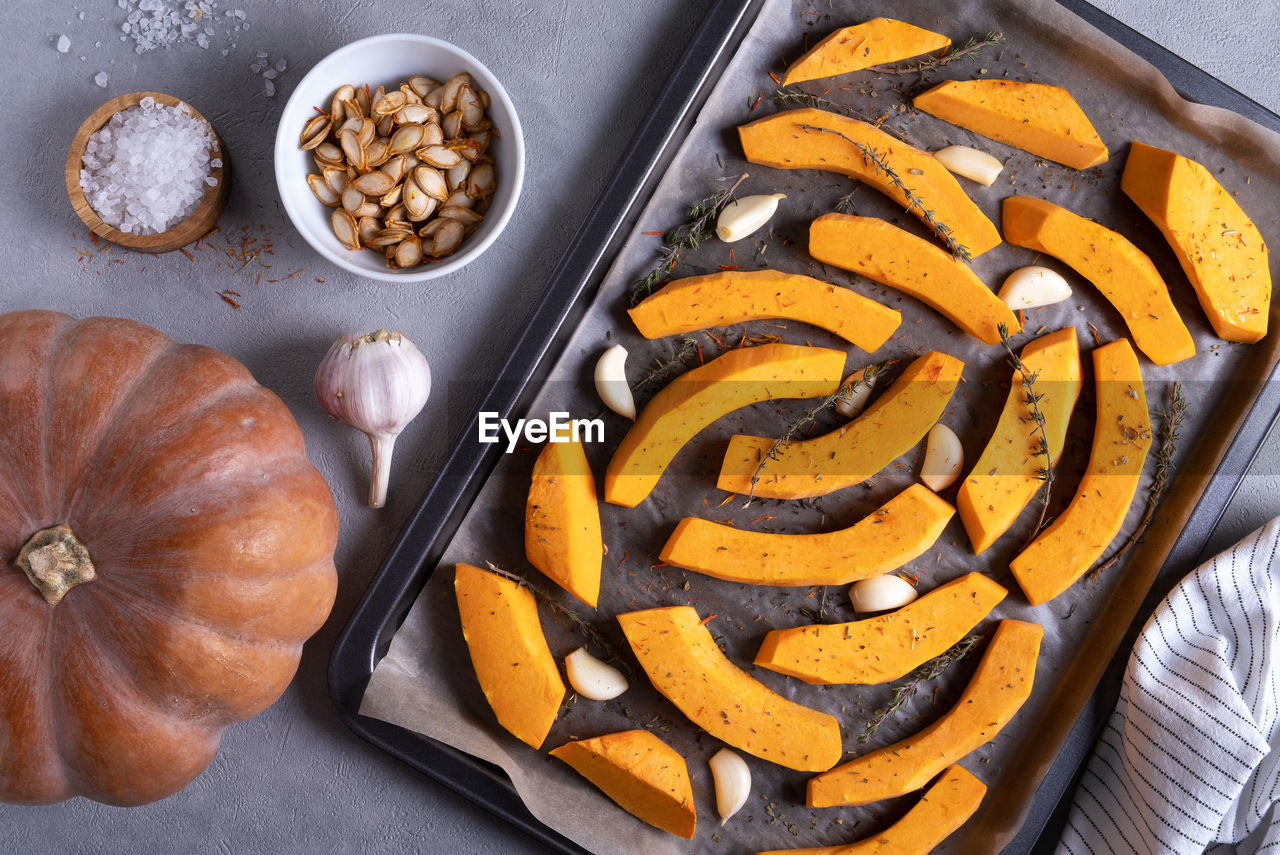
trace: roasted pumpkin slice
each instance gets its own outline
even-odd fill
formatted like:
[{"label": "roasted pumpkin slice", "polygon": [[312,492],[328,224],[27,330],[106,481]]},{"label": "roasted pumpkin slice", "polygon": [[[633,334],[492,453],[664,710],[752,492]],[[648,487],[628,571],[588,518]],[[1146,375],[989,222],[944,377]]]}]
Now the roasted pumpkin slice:
[{"label": "roasted pumpkin slice", "polygon": [[1086,470],[1068,507],[1010,564],[1013,573],[1032,606],[1047,602],[1069,587],[1098,560],[1120,530],[1138,487],[1152,435],[1139,363],[1127,340],[1121,339],[1093,350],[1097,412],[1092,448]]},{"label": "roasted pumpkin slice", "polygon": [[519,739],[536,748],[541,746],[556,718],[566,688],[542,631],[533,594],[515,582],[474,566],[460,563],[455,568],[455,589],[464,637],[482,691],[500,724]]},{"label": "roasted pumpkin slice", "polygon": [[730,662],[716,644],[710,632],[693,607],[667,607],[620,614],[617,618],[635,655],[654,686],[700,728],[734,748],[789,768],[804,771],[824,771],[839,761],[842,747],[839,725],[834,716],[807,708],[778,695]]},{"label": "roasted pumpkin slice", "polygon": [[730,441],[717,484],[720,489],[767,498],[797,499],[827,494],[866,481],[917,443],[941,416],[961,376],[964,363],[944,353],[931,351],[913,361],[884,393],[856,419],[823,436],[791,443],[766,460],[776,443],[772,438],[736,434]]},{"label": "roasted pumpkin slice", "polygon": [[975,673],[954,707],[931,725],[911,737],[862,756],[809,780],[806,805],[813,807],[866,804],[919,790],[941,771],[995,737],[1030,695],[1043,628],[1038,624],[1014,620],[1001,620]]},{"label": "roasted pumpkin slice", "polygon": [[953,507],[921,484],[913,484],[874,512],[849,528],[827,533],[811,534],[783,534],[747,530],[692,517],[682,519],[664,546],[659,559],[665,563],[721,579],[755,585],[796,586],[839,585],[883,574],[901,566],[931,548],[955,512]]},{"label": "roasted pumpkin slice", "polygon": [[624,437],[609,462],[605,478],[605,501],[631,508],[647,497],[679,450],[702,429],[725,414],[752,403],[781,398],[801,398],[831,395],[839,389],[846,355],[840,350],[785,344],[768,344],[732,350],[674,379],[654,396]]},{"label": "roasted pumpkin slice", "polygon": [[896,679],[953,646],[1006,596],[1007,590],[980,573],[970,573],[934,589],[913,602],[890,613],[873,618],[838,624],[821,624],[774,630],[767,634],[755,658],[754,664],[813,683],[874,685]]},{"label": "roasted pumpkin slice", "polygon": [[881,219],[832,213],[820,217],[811,224],[809,252],[815,259],[856,273],[918,299],[945,316],[967,333],[987,344],[1000,342],[999,326],[1003,324],[1011,336],[1020,330],[1020,324],[1010,308],[968,266],[940,248]]},{"label": "roasted pumpkin slice", "polygon": [[[1006,531],[1044,483],[1037,473],[1047,463],[1040,450],[1041,440],[1020,373],[1015,371],[1007,398],[993,435],[957,493],[957,508],[976,554],[980,554]],[[1066,328],[1033,340],[1023,347],[1020,358],[1027,370],[1036,377],[1033,390],[1040,397],[1037,406],[1044,418],[1050,458],[1056,464],[1064,444],[1068,423],[1081,390],[1081,366],[1075,328]]]},{"label": "roasted pumpkin slice", "polygon": [[924,793],[916,804],[899,820],[884,830],[854,843],[826,847],[769,851],[759,855],[926,855],[971,817],[976,811],[987,790],[984,784],[961,766],[953,765],[944,770],[941,776]]},{"label": "roasted pumpkin slice", "polygon": [[597,606],[603,550],[600,519],[594,478],[581,443],[576,441],[549,441],[535,462],[525,515],[525,551],[529,562],[550,579],[593,608]]},{"label": "roasted pumpkin slice", "polygon": [[926,200],[931,221],[946,224],[953,239],[975,257],[1001,244],[1001,237],[995,226],[966,194],[952,174],[928,152],[919,150],[864,122],[817,109],[804,108],[777,113],[739,127],[739,133],[745,156],[750,162],[781,169],[814,169],[842,174],[865,183],[882,192],[925,222],[925,210],[910,202],[900,186],[891,180],[868,154],[888,165],[916,198]]},{"label": "roasted pumpkin slice", "polygon": [[838,29],[823,39],[786,69],[781,82],[784,86],[865,69],[877,65],[895,62],[946,48],[950,45],[949,37],[897,20],[885,18],[875,18],[859,24]]},{"label": "roasted pumpkin slice", "polygon": [[912,102],[916,108],[951,123],[1046,159],[1077,169],[1086,169],[1106,162],[1109,156],[1107,148],[1083,111],[1068,91],[1059,87],[1045,84],[999,79],[944,82],[915,97]]},{"label": "roasted pumpkin slice", "polygon": [[786,319],[810,324],[829,331],[868,352],[876,351],[892,334],[902,321],[900,313],[849,289],[802,275],[772,270],[742,271],[734,270],[676,279],[628,311],[641,334],[650,339],[753,320]]},{"label": "roasted pumpkin slice", "polygon": [[1004,199],[1003,220],[1006,238],[1010,243],[1056,257],[1092,283],[1122,315],[1138,348],[1157,365],[1170,364],[1195,356],[1195,344],[1172,302],[1168,288],[1148,256],[1120,234],[1047,201],[1025,196],[1015,196]]},{"label": "roasted pumpkin slice", "polygon": [[550,755],[563,761],[594,784],[621,807],[644,822],[685,839],[692,839],[695,830],[696,813],[685,759],[657,736],[646,730],[631,730],[568,743],[550,751]]},{"label": "roasted pumpkin slice", "polygon": [[1195,289],[1201,305],[1219,338],[1249,343],[1259,341],[1267,332],[1271,288],[1268,249],[1256,227],[1234,199],[1203,165],[1177,154],[1134,141],[1127,157],[1121,183],[1122,189],[1161,230]]}]

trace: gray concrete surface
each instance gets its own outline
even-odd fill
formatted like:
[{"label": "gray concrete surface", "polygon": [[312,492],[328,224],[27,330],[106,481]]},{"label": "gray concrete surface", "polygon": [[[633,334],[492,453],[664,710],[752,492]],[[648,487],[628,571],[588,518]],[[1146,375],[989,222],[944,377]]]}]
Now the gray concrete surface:
[{"label": "gray concrete surface", "polygon": [[[45,306],[74,314],[118,314],[151,323],[179,339],[209,344],[234,354],[289,404],[306,434],[310,455],[330,480],[341,513],[340,591],[332,618],[308,646],[298,677],[280,702],[255,720],[229,728],[214,764],[186,790],[155,805],[122,811],[81,800],[44,808],[0,807],[0,853],[512,852],[534,850],[522,835],[347,733],[325,694],[327,654],[382,557],[430,479],[462,415],[473,407],[566,243],[608,174],[708,0],[570,2],[445,0],[418,2],[224,0],[221,10],[243,8],[251,28],[234,36],[236,47],[223,57],[226,40],[217,37],[209,50],[183,45],[138,56],[118,38],[122,14],[111,0],[11,0],[0,8],[7,49],[0,77],[9,96],[9,118],[0,125],[0,235],[0,310]],[[268,155],[276,117],[299,74],[327,52],[359,36],[402,29],[442,36],[478,54],[505,83],[519,107],[530,152],[524,198],[511,226],[487,256],[447,281],[415,286],[381,285],[349,277],[313,255],[280,214]],[[138,89],[159,89],[189,100],[215,123],[233,154],[237,175],[221,237],[271,240],[274,252],[252,277],[209,248],[157,258],[120,253],[85,258],[77,249],[94,249],[65,199],[61,176],[66,143],[83,117],[107,97]],[[430,358],[437,383],[429,407],[400,439],[389,507],[377,512],[361,506],[367,466],[362,436],[325,420],[311,397],[311,374],[329,342],[339,334],[381,327],[402,327]],[[1276,0],[1189,0],[1170,16],[1159,0],[1099,0],[1102,7],[1280,111],[1280,88],[1274,51],[1280,13]],[[1271,441],[1232,506],[1214,541],[1226,544],[1280,511],[1280,441]],[[260,50],[289,62],[274,98],[263,97],[263,80],[248,69]],[[242,293],[236,312],[214,293],[229,288]],[[65,56],[53,47],[62,32],[73,42]],[[99,70],[111,75],[106,90],[91,81]]]}]

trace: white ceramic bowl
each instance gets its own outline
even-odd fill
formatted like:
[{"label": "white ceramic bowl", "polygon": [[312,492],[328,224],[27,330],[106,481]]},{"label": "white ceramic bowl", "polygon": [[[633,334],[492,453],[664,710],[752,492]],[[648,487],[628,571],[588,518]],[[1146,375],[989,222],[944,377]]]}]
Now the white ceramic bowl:
[{"label": "white ceramic bowl", "polygon": [[[424,281],[454,272],[479,256],[502,232],[517,205],[523,179],[525,154],[521,126],[512,101],[498,80],[479,60],[452,44],[425,35],[396,33],[369,37],[346,45],[321,60],[300,81],[284,108],[275,138],[274,163],[278,191],[292,223],[315,250],[334,263],[361,276],[388,281]],[[332,210],[318,201],[307,186],[306,175],[316,170],[311,154],[297,147],[301,129],[316,107],[327,108],[335,91],[344,84],[396,87],[413,75],[426,75],[443,81],[459,71],[467,71],[492,100],[487,113],[499,133],[488,149],[494,156],[497,188],[483,219],[475,231],[466,237],[457,252],[441,261],[402,270],[389,269],[381,255],[369,249],[349,251],[337,241],[330,224]]]}]

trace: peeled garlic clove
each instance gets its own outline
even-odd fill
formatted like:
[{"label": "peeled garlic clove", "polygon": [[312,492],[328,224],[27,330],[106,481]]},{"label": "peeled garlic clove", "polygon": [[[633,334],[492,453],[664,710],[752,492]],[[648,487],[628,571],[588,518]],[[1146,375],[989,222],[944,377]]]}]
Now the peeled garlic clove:
[{"label": "peeled garlic clove", "polygon": [[565,657],[565,668],[568,679],[575,692],[580,696],[593,700],[608,700],[616,697],[627,691],[628,683],[624,675],[617,669],[593,656],[584,648],[578,648]]},{"label": "peeled garlic clove", "polygon": [[967,146],[953,145],[936,151],[932,154],[946,169],[955,174],[967,178],[985,186],[992,184],[1002,171],[1003,165],[997,158],[985,152]]},{"label": "peeled garlic clove", "polygon": [[773,194],[752,195],[731,201],[724,206],[717,219],[716,234],[723,242],[733,242],[746,237],[767,223],[774,214],[780,199],[786,198],[785,194],[777,193]]},{"label": "peeled garlic clove", "polygon": [[953,430],[942,424],[934,424],[927,437],[926,451],[919,479],[934,492],[939,493],[947,488],[959,477],[964,458],[962,445]]},{"label": "peeled garlic clove", "polygon": [[1028,266],[1016,270],[1007,277],[1002,286],[999,293],[1000,298],[1013,310],[1033,308],[1050,305],[1067,300],[1071,297],[1072,291],[1065,279],[1056,272],[1048,268],[1037,266]]},{"label": "peeled garlic clove", "polygon": [[627,382],[625,374],[625,363],[628,353],[624,347],[615,344],[604,352],[597,361],[594,373],[594,380],[597,391],[601,399],[609,409],[631,420],[635,420],[637,412],[632,392]]},{"label": "peeled garlic clove", "polygon": [[721,817],[721,826],[725,825],[728,819],[744,805],[749,795],[751,787],[751,775],[748,765],[738,754],[726,748],[722,748],[710,758],[709,763],[713,777],[716,794],[717,810]]},{"label": "peeled garlic clove", "polygon": [[853,386],[852,391],[837,397],[834,405],[837,412],[847,418],[855,418],[866,405],[874,388],[876,378],[874,372],[869,379],[867,373],[870,366],[850,374],[841,384],[841,389]]},{"label": "peeled garlic clove", "polygon": [[849,588],[849,599],[854,610],[859,613],[888,611],[899,608],[914,601],[918,595],[914,587],[904,579],[890,574],[858,581]]}]

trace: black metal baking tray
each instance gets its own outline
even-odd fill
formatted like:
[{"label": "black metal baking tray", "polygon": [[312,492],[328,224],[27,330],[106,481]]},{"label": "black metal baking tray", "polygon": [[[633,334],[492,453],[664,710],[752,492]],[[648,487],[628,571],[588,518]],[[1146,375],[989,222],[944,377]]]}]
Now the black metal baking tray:
[{"label": "black metal baking tray", "polygon": [[[360,716],[357,712],[370,676],[501,454],[497,446],[466,441],[478,430],[474,413],[453,444],[439,474],[411,516],[335,645],[328,668],[330,693],[343,721],[358,735],[526,832],[530,837],[558,852],[579,853],[586,851],[533,818],[499,768],[446,745],[381,720]],[[609,180],[543,290],[498,379],[477,407],[477,411],[519,412],[538,389],[694,120],[705,100],[757,16],[764,0],[714,0]],[[1192,567],[1280,412],[1280,385],[1273,376],[1260,392],[1176,542],[1130,632],[1131,638],[1167,590]],[[1051,849],[1063,824],[1073,785],[1113,704],[1132,639],[1123,644],[1035,796],[1021,831],[1005,851],[1019,853]],[[1062,5],[1156,66],[1186,99],[1229,109],[1279,132],[1280,117],[1082,0],[1058,0]]]}]

